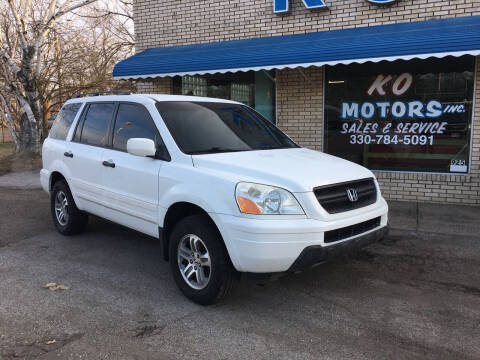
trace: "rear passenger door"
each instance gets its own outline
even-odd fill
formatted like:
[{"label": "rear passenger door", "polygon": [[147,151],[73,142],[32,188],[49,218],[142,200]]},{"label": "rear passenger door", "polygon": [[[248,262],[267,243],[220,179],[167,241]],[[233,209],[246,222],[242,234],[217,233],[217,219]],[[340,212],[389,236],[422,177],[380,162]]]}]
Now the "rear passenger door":
[{"label": "rear passenger door", "polygon": [[157,149],[162,149],[164,146],[156,126],[148,111],[143,105],[135,103],[122,103],[118,104],[116,115],[111,131],[112,146],[103,152],[103,160],[112,165],[102,168],[104,190],[109,209],[106,211],[111,220],[153,236],[158,236],[158,188],[159,174],[163,161],[156,158],[135,156],[127,153],[127,141],[131,138],[150,138],[156,143]]},{"label": "rear passenger door", "polygon": [[88,104],[78,124],[68,150],[69,156],[65,161],[69,166],[71,176],[70,183],[78,207],[83,210],[102,216],[105,201],[102,184],[103,156],[104,149],[109,143],[109,130],[114,113],[115,107],[115,103],[92,102]]}]

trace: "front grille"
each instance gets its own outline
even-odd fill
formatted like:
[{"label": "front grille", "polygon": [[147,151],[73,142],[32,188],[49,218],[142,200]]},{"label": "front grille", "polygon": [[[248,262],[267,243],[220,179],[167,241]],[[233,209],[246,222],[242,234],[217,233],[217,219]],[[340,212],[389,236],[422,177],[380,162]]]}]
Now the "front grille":
[{"label": "front grille", "polygon": [[[377,192],[373,178],[368,178],[359,180],[341,183],[319,187],[314,189],[314,193],[321,206],[329,213],[331,214],[343,212],[359,208],[375,203],[377,196]],[[358,199],[354,201],[350,201],[347,190],[354,189],[358,195]]]},{"label": "front grille", "polygon": [[339,241],[354,236],[358,235],[373,229],[380,226],[381,216],[373,219],[363,222],[345,227],[325,232],[324,237],[324,242],[329,243]]}]

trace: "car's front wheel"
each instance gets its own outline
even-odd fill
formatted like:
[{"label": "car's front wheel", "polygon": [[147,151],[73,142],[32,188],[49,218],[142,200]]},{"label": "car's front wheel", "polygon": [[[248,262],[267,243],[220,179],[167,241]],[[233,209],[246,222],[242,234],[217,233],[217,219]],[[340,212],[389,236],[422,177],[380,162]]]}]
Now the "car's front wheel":
[{"label": "car's front wheel", "polygon": [[204,305],[212,304],[227,296],[239,281],[239,274],[234,268],[231,262],[222,239],[214,225],[205,215],[194,215],[185,218],[177,223],[171,234],[169,244],[169,255],[172,272],[177,285],[186,297],[197,303]]},{"label": "car's front wheel", "polygon": [[86,227],[88,220],[88,215],[80,211],[76,206],[68,185],[64,179],[56,182],[53,186],[51,194],[51,212],[53,221],[56,228],[62,235],[71,235],[81,233]]}]

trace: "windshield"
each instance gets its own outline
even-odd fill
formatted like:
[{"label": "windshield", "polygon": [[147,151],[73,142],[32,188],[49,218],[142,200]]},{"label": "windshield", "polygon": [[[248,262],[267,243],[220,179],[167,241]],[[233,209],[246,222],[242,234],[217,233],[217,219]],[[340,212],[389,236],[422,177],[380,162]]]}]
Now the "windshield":
[{"label": "windshield", "polygon": [[211,153],[290,148],[299,147],[282,132],[259,114],[247,106],[235,104],[208,102],[191,102],[180,101],[176,102],[157,102],[157,108],[165,123],[180,149],[186,154],[206,154]]}]

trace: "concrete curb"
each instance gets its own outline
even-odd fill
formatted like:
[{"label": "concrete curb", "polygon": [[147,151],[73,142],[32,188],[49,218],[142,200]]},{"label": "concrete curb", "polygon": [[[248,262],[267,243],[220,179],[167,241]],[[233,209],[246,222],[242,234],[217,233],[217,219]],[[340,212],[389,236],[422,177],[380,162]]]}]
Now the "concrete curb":
[{"label": "concrete curb", "polygon": [[400,201],[389,201],[389,217],[390,227],[395,230],[431,233],[438,233],[448,235],[471,236],[480,236],[480,206],[473,206],[446,204],[424,203],[416,203]]}]

